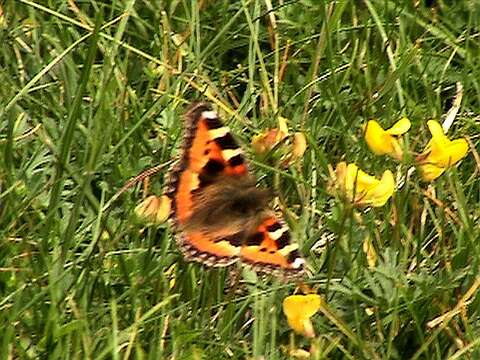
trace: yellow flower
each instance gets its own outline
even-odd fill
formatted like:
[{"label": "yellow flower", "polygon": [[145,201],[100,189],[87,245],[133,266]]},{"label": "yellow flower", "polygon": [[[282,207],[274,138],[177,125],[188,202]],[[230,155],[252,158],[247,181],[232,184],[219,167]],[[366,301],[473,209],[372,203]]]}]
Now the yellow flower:
[{"label": "yellow flower", "polygon": [[270,151],[288,136],[288,128],[287,123],[285,118],[280,116],[278,119],[278,128],[269,129],[262,133],[253,137],[251,144],[254,151],[260,154],[266,153]]},{"label": "yellow flower", "polygon": [[274,150],[278,150],[280,157],[282,166],[285,167],[302,158],[307,148],[307,140],[303,132],[296,132],[291,135],[288,130],[287,121],[284,117],[279,117],[277,128],[268,129],[252,138],[251,144],[253,149],[257,154],[264,155]]},{"label": "yellow flower", "polygon": [[294,331],[307,337],[314,337],[315,335],[312,323],[311,324],[310,318],[320,309],[322,301],[319,295],[315,294],[309,294],[305,295],[292,295],[285,298],[283,302],[283,311],[287,319],[288,324]]},{"label": "yellow flower", "polygon": [[395,190],[395,181],[392,173],[389,169],[384,172],[380,180],[372,176],[365,173],[354,164],[347,164],[343,161],[337,165],[334,176],[335,184],[348,200],[352,202],[357,206],[367,206],[380,207],[384,205],[393,194]]},{"label": "yellow flower", "polygon": [[432,181],[438,177],[448,168],[454,165],[467,155],[469,148],[466,139],[462,138],[453,140],[449,140],[444,133],[441,125],[437,121],[429,120],[427,125],[432,136],[425,149],[417,158],[422,176],[423,180],[428,181]]},{"label": "yellow flower", "polygon": [[169,218],[171,209],[171,199],[165,195],[163,195],[160,197],[152,195],[143,200],[140,204],[135,207],[135,212],[138,217],[151,223],[158,224],[165,222]]},{"label": "yellow flower", "polygon": [[287,136],[284,132],[280,130],[275,128],[276,129],[270,129],[261,134],[254,136],[251,143],[253,150],[261,155],[270,151],[282,141]]},{"label": "yellow flower", "polygon": [[373,120],[368,121],[365,127],[365,131],[364,135],[366,143],[372,152],[378,155],[382,155],[387,154],[398,160],[401,160],[403,156],[403,152],[399,140],[395,137],[405,134],[410,128],[411,124],[408,118],[404,117],[395,123],[391,128],[384,130],[377,121]]}]

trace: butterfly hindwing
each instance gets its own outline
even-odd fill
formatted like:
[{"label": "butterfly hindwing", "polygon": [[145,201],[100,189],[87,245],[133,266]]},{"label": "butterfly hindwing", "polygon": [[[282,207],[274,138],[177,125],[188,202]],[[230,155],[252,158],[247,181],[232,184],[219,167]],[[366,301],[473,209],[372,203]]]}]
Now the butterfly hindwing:
[{"label": "butterfly hindwing", "polygon": [[220,239],[209,236],[200,232],[190,231],[185,231],[177,235],[177,242],[182,252],[187,260],[191,260],[203,263],[209,266],[217,267],[229,265],[237,261],[240,249],[239,247],[234,245],[227,239]]},{"label": "butterfly hindwing", "polygon": [[250,264],[255,268],[265,272],[266,271],[276,272],[280,271],[294,274],[303,271],[304,260],[300,256],[298,250],[298,244],[290,242],[290,231],[284,222],[271,215],[263,220],[255,232],[248,237],[242,247],[240,254],[242,261]]}]

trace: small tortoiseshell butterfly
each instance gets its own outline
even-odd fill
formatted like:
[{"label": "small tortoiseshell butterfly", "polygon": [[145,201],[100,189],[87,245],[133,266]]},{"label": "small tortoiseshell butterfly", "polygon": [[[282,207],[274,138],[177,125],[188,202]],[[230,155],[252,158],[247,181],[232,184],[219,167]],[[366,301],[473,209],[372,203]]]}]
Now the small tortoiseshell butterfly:
[{"label": "small tortoiseshell butterfly", "polygon": [[298,253],[298,244],[290,244],[290,233],[287,226],[268,206],[270,191],[256,187],[255,177],[248,170],[243,152],[231,134],[229,129],[207,103],[196,103],[191,105],[185,116],[183,148],[179,161],[171,170],[165,195],[171,199],[171,216],[176,232],[177,243],[186,258],[212,266],[226,266],[240,260],[253,266],[254,270],[291,277],[303,274],[304,260]]}]

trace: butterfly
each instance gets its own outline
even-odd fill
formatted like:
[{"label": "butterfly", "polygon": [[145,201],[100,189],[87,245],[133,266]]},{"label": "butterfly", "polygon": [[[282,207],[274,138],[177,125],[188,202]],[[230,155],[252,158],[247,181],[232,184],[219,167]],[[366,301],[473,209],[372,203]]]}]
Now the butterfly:
[{"label": "butterfly", "polygon": [[303,275],[305,260],[300,256],[297,243],[291,243],[290,231],[285,223],[268,205],[271,195],[269,190],[257,187],[255,177],[249,170],[243,151],[231,133],[208,103],[199,102],[191,105],[184,116],[184,128],[183,145],[179,159],[169,173],[165,195],[171,200],[171,216],[176,234],[177,244],[186,259],[195,261],[214,267],[227,266],[239,260],[250,265],[256,271],[290,277]]}]

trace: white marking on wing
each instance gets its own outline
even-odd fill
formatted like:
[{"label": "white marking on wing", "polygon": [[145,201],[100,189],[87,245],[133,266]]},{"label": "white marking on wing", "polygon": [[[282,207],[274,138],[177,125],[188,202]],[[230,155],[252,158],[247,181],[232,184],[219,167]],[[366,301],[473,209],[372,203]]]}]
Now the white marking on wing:
[{"label": "white marking on wing", "polygon": [[286,257],[290,252],[297,250],[299,246],[295,243],[294,243],[286,246],[279,250],[278,251],[281,255]]},{"label": "white marking on wing", "polygon": [[209,135],[210,135],[212,139],[214,139],[225,136],[226,134],[230,132],[229,128],[225,126],[215,129],[209,130]]},{"label": "white marking on wing", "polygon": [[301,267],[305,264],[305,260],[301,258],[299,258],[299,257],[295,259],[292,264],[291,263],[292,268],[297,269]]},{"label": "white marking on wing", "polygon": [[209,119],[216,119],[218,118],[218,114],[214,111],[203,111],[201,115],[203,117]]},{"label": "white marking on wing", "polygon": [[268,232],[269,236],[274,240],[276,240],[280,238],[284,232],[288,231],[288,228],[284,226],[284,227],[281,228],[273,232]]},{"label": "white marking on wing", "polygon": [[222,155],[224,156],[226,160],[229,160],[235,156],[243,154],[243,152],[241,148],[236,148],[238,149],[226,149],[222,151]]}]

